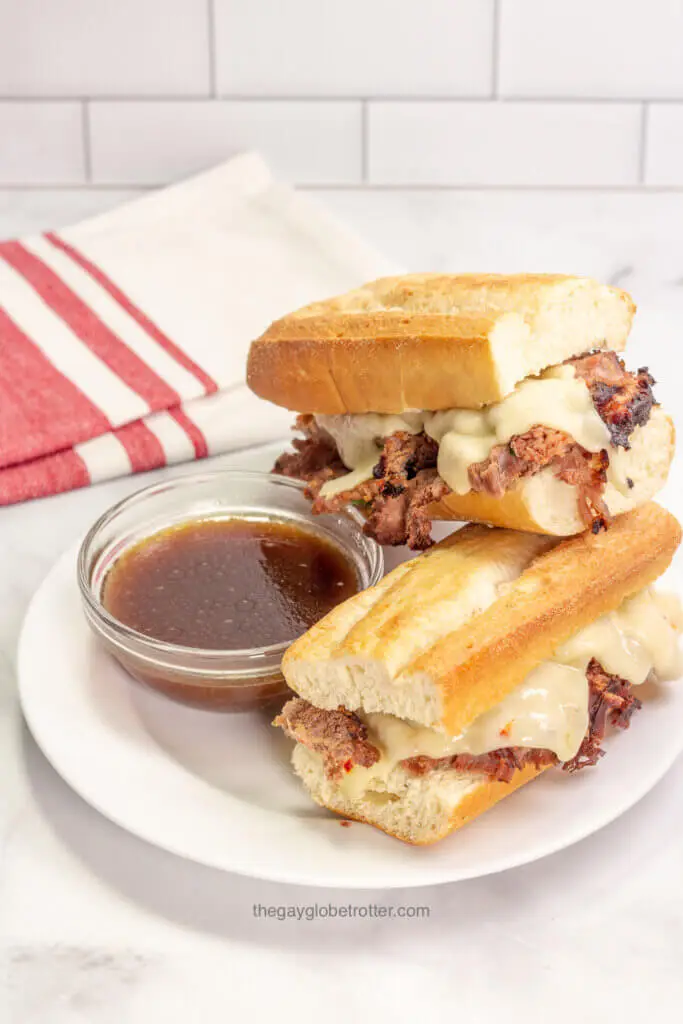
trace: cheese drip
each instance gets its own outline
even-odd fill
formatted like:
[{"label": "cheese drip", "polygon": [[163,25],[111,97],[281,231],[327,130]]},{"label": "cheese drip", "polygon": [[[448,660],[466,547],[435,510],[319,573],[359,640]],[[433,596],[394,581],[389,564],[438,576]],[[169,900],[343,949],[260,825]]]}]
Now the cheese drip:
[{"label": "cheese drip", "polygon": [[398,414],[316,415],[317,423],[333,437],[343,462],[353,473],[326,483],[321,490],[322,497],[331,497],[372,477],[372,470],[379,457],[383,439],[399,430],[413,435],[423,430],[439,444],[437,468],[442,478],[457,495],[470,492],[468,470],[470,465],[485,460],[494,446],[539,425],[564,431],[589,451],[598,451],[610,444],[609,432],[595,409],[588,389],[583,381],[576,378],[572,366],[561,365],[547,369],[541,377],[523,381],[502,401],[479,410],[452,409],[437,411],[408,411]]},{"label": "cheese drip", "polygon": [[683,629],[683,610],[675,597],[658,593],[647,588],[624,602],[617,610],[602,617],[576,634],[557,649],[552,659],[543,662],[527,676],[524,682],[493,708],[481,715],[458,736],[450,736],[431,728],[415,725],[391,715],[377,713],[360,715],[368,728],[368,738],[381,752],[380,760],[370,768],[354,767],[339,784],[349,796],[358,796],[367,789],[384,790],[389,776],[400,762],[410,757],[425,756],[436,759],[463,753],[477,755],[505,747],[541,748],[554,752],[560,761],[570,760],[577,752],[588,729],[589,688],[585,672],[590,660],[594,657],[609,674],[617,675],[638,686],[653,674],[659,679],[675,678],[683,669],[678,643],[679,635]]},{"label": "cheese drip", "polygon": [[594,407],[589,391],[584,382],[576,378],[570,366],[552,368],[541,378],[523,381],[512,393],[500,402],[477,411],[455,409],[434,413],[425,417],[425,432],[439,443],[437,467],[440,475],[456,494],[466,494],[471,490],[468,471],[471,465],[486,459],[495,445],[507,442],[511,437],[528,432],[532,427],[540,425],[564,432],[589,451],[597,452],[610,445],[609,431]]},{"label": "cheese drip", "polygon": [[372,413],[353,415],[316,415],[316,421],[334,440],[341,459],[352,472],[325,483],[320,492],[322,497],[331,498],[345,490],[349,490],[372,478],[374,468],[380,457],[383,439],[399,431],[414,434],[422,432],[424,424],[424,414],[419,411],[407,411],[400,414],[382,414]]},{"label": "cheese drip", "polygon": [[383,438],[401,430],[410,434],[420,433],[423,429],[425,414],[419,411],[407,411],[400,414],[381,414],[375,413],[339,415],[316,415],[316,422],[334,439],[341,459],[349,469],[354,469],[374,458],[376,463]]}]

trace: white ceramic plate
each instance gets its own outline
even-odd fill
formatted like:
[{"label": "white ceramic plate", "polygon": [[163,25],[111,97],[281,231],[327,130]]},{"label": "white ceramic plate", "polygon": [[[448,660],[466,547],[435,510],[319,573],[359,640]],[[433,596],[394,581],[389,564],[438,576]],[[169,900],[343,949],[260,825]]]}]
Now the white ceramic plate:
[{"label": "white ceramic plate", "polygon": [[[573,776],[551,770],[461,831],[430,848],[412,848],[361,824],[342,827],[338,818],[314,806],[289,767],[291,744],[263,713],[215,714],[183,708],[139,686],[94,642],[81,612],[75,569],[77,549],[70,550],[60,559],[33,599],[24,624],[18,655],[21,704],[33,735],[52,765],[81,797],[122,828],[173,853],[216,868],[274,881],[334,887],[387,888],[426,885],[480,876],[526,863],[571,845],[609,823],[643,797],[666,772],[683,748],[683,687],[673,684],[661,688],[634,718],[630,730],[611,737],[601,765]],[[268,468],[272,462],[272,448],[231,458],[229,465]]]}]

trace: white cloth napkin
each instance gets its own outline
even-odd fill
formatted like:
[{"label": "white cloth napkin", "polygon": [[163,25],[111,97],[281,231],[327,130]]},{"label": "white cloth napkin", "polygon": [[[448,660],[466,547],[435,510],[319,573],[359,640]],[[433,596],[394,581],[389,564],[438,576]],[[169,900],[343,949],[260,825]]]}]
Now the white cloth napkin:
[{"label": "white cloth napkin", "polygon": [[67,229],[0,244],[0,505],[55,493],[108,478],[241,448],[286,436],[292,414],[255,399],[243,384],[248,345],[272,320],[304,304],[394,271],[395,267],[349,231],[315,201],[275,182],[260,156],[246,153],[204,174]]}]

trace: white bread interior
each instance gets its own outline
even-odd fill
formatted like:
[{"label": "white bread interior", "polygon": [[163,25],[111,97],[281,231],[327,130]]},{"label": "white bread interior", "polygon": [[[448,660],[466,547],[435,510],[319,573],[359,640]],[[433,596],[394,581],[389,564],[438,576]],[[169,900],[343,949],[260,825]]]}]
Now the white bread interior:
[{"label": "white bread interior", "polygon": [[[430,506],[429,512],[433,519],[481,522],[500,527],[536,532],[556,536],[569,536],[587,529],[578,512],[576,488],[558,479],[550,467],[533,476],[520,480],[501,499],[473,491],[461,496],[452,492],[438,503]],[[632,432],[629,449],[609,447],[610,468],[604,494],[604,500],[611,514],[617,516],[647,502],[659,492],[666,482],[675,448],[674,422],[656,405],[647,423]],[[632,489],[626,483],[626,477],[633,481]]]},{"label": "white bread interior", "polygon": [[662,575],[680,541],[681,529],[674,517],[651,502],[617,518],[608,531],[597,535],[586,533],[559,542],[545,536],[469,525],[418,557],[401,565],[377,584],[336,607],[289,648],[281,666],[290,688],[319,708],[385,712],[455,736],[514,690],[541,661],[550,657],[562,642]]},{"label": "white bread interior", "polygon": [[589,279],[547,274],[486,275],[417,274],[381,279],[349,293],[307,306],[275,322],[250,348],[246,381],[261,398],[300,412],[333,414],[373,412],[390,413],[413,409],[477,408],[501,400],[524,378],[593,348],[624,349],[635,309],[629,294]]},{"label": "white bread interior", "polygon": [[368,791],[357,797],[349,797],[325,777],[320,756],[298,743],[292,753],[292,766],[316,803],[345,817],[370,824],[394,837],[411,844],[424,845],[436,842],[467,823],[534,778],[543,770],[528,766],[516,772],[511,782],[499,782],[469,773],[459,773],[451,769],[438,769],[421,776],[412,774],[399,767],[393,770],[384,792]]}]

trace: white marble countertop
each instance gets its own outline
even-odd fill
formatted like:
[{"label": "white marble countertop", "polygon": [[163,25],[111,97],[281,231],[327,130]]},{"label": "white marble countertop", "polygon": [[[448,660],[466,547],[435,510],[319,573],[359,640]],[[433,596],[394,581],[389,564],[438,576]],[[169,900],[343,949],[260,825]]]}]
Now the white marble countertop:
[{"label": "white marble countertop", "polygon": [[[683,939],[683,761],[635,808],[603,831],[561,854],[498,876],[431,889],[356,894],[264,884],[187,864],[127,835],[84,804],[48,766],[21,720],[16,697],[15,653],[18,630],[31,595],[55,559],[111,502],[142,485],[136,478],[0,511],[0,1020],[9,1024],[167,1024],[273,1018],[299,1021],[414,1020],[523,1021],[656,1020],[683,1000],[679,952]],[[642,305],[641,321],[630,360],[636,366],[647,360],[660,380],[659,398],[677,413],[681,404],[674,385],[683,373],[678,332],[683,330],[683,196],[588,193],[359,192],[326,192],[322,197],[385,251],[413,268],[558,269],[592,274],[627,286]],[[67,222],[121,200],[119,192],[0,192],[0,237]],[[252,916],[252,905],[317,903],[427,904],[429,920],[260,921]],[[680,470],[673,475],[664,499],[675,511],[682,503]]]}]

